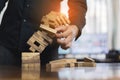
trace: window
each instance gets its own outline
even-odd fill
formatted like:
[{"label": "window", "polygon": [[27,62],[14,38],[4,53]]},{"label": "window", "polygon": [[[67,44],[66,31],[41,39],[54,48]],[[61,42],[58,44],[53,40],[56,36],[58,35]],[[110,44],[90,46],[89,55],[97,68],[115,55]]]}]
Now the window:
[{"label": "window", "polygon": [[[108,42],[109,44],[108,39],[109,37],[108,36],[109,32],[108,34],[109,28],[111,28],[113,26],[112,19],[113,21],[113,16],[111,15],[113,15],[112,11],[113,9],[112,0],[87,0],[88,12],[87,10],[86,19],[86,24],[84,28],[83,27],[83,31],[81,37],[75,42],[73,44],[71,48],[67,50],[62,50],[60,47],[59,52],[61,54],[74,53],[78,54],[82,53],[86,51],[86,53],[96,52],[97,53],[107,53],[109,47]],[[96,46],[97,44],[97,48]]]}]

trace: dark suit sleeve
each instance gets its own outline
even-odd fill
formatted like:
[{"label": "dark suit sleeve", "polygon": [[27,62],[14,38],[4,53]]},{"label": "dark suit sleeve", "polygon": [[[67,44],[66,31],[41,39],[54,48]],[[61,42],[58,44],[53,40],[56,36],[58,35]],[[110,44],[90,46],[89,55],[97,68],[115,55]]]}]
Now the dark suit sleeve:
[{"label": "dark suit sleeve", "polygon": [[8,0],[0,0],[0,14],[2,10],[4,8],[5,4]]},{"label": "dark suit sleeve", "polygon": [[81,35],[81,31],[85,24],[85,18],[87,9],[86,0],[70,0],[68,1],[69,9],[69,16],[71,23],[71,24],[76,25],[79,29],[79,33],[76,39]]}]

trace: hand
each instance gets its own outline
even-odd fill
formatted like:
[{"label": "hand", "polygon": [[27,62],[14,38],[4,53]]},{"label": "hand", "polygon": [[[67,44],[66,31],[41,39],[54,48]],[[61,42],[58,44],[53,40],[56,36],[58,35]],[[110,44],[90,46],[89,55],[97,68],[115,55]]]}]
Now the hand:
[{"label": "hand", "polygon": [[67,26],[63,25],[65,26],[59,26],[55,28],[57,30],[57,34],[56,35],[57,41],[61,46],[61,48],[66,49],[70,48],[71,45],[73,40],[78,34],[78,30],[79,30],[77,26],[75,25],[65,25]]}]

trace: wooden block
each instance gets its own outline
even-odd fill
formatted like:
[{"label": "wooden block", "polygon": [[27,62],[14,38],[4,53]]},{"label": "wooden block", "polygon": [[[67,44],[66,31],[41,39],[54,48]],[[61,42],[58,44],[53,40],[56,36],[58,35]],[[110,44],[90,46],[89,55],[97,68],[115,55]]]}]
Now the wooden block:
[{"label": "wooden block", "polygon": [[40,68],[40,63],[35,63],[34,66],[35,64],[35,68]]},{"label": "wooden block", "polygon": [[37,51],[32,47],[30,47],[29,50],[33,52]]},{"label": "wooden block", "polygon": [[75,63],[67,63],[66,67],[95,67],[96,65],[96,63],[94,62],[77,62]]},{"label": "wooden block", "polygon": [[26,69],[29,68],[28,64],[22,64],[22,68]]},{"label": "wooden block", "polygon": [[78,61],[75,59],[58,59],[60,60],[56,60],[50,61],[50,64],[55,63],[74,63]]},{"label": "wooden block", "polygon": [[29,63],[28,66],[30,68],[35,68],[35,67],[34,63]]},{"label": "wooden block", "polygon": [[28,44],[32,47],[33,51],[41,51],[41,48],[40,50],[39,46],[36,45],[35,42],[39,44],[40,46],[39,42],[36,41],[33,36],[27,41],[27,45]]},{"label": "wooden block", "polygon": [[[25,59],[28,59],[29,62],[29,60],[33,60],[33,62],[34,63],[27,63],[23,64],[22,62],[22,78],[24,80],[36,80],[40,79],[40,61],[39,58],[40,60],[40,53],[24,52],[22,54],[22,61]],[[36,60],[39,60],[39,61],[39,62],[35,63],[34,61]],[[36,64],[37,64],[37,65],[36,66]],[[38,66],[38,64],[39,64],[39,65]]]},{"label": "wooden block", "polygon": [[75,62],[75,67],[95,67],[96,65],[96,63],[94,62],[77,62],[76,64]]},{"label": "wooden block", "polygon": [[38,32],[35,32],[32,36],[27,42],[31,47],[30,48],[31,51],[36,52],[34,51],[39,51],[40,53],[47,47],[50,42],[51,44],[53,40],[47,35],[48,34],[42,31],[43,32],[39,31],[36,31]]},{"label": "wooden block", "polygon": [[95,62],[95,60],[91,59],[93,58],[85,57],[84,60],[84,62]]},{"label": "wooden block", "polygon": [[66,67],[84,67],[84,62],[77,62],[73,63],[68,63],[67,62]]},{"label": "wooden block", "polygon": [[66,63],[66,67],[75,67],[75,63]]},{"label": "wooden block", "polygon": [[46,63],[46,69],[47,71],[51,71],[52,69],[56,69],[65,68],[66,67],[66,63],[51,63],[53,64],[48,63],[47,65]]},{"label": "wooden block", "polygon": [[45,25],[49,25],[49,21],[47,17],[45,16],[43,16],[41,20],[41,23],[42,21]]},{"label": "wooden block", "polygon": [[36,71],[40,70],[40,66],[41,68],[40,63],[36,63],[34,64],[35,66],[35,70],[38,70]]},{"label": "wooden block", "polygon": [[41,23],[40,28],[41,29],[47,31],[49,33],[56,34],[58,32],[56,30],[49,27],[50,26],[42,25]]},{"label": "wooden block", "polygon": [[84,67],[84,62],[76,62],[75,65],[75,67]]},{"label": "wooden block", "polygon": [[[39,49],[40,47],[43,51],[45,47],[48,46],[48,43],[44,41],[40,40],[39,40],[36,38],[35,37],[36,41],[34,43],[34,45],[36,45],[38,48],[37,48],[39,51],[38,47]],[[37,45],[38,44],[40,45]]]},{"label": "wooden block", "polygon": [[43,16],[41,21],[45,24],[56,27],[57,26],[68,24],[70,24],[70,20],[68,19],[67,18],[64,14],[58,12],[52,11],[45,16]]},{"label": "wooden block", "polygon": [[81,63],[75,62],[77,63],[68,63],[67,62],[66,67],[82,67],[83,66],[82,63]]},{"label": "wooden block", "polygon": [[40,63],[40,57],[38,58],[34,58],[34,63]]},{"label": "wooden block", "polygon": [[39,63],[40,61],[40,53],[36,53],[28,52],[23,52],[22,55],[22,64],[32,63],[36,63],[34,62]]},{"label": "wooden block", "polygon": [[94,62],[84,62],[83,67],[96,67],[96,63]]},{"label": "wooden block", "polygon": [[43,16],[41,22],[43,22],[44,25],[52,26],[56,27],[54,26],[59,26],[59,25],[55,19],[55,17],[53,15],[54,19],[51,17],[47,18],[49,17]]},{"label": "wooden block", "polygon": [[[42,31],[43,34],[45,34],[53,40],[53,39],[55,36],[55,34],[51,33],[46,32],[48,31]],[[45,38],[44,37],[44,39],[45,39]]]},{"label": "wooden block", "polygon": [[36,33],[34,33],[33,38],[41,44],[39,45],[46,46],[49,44],[42,38],[42,36]]},{"label": "wooden block", "polygon": [[53,42],[52,38],[48,36],[48,33],[44,31],[37,31],[36,33],[39,35],[46,41],[50,44]]},{"label": "wooden block", "polygon": [[59,26],[59,23],[57,21],[58,16],[60,16],[60,14],[58,14],[58,12],[51,11],[51,12],[44,17],[43,17],[44,19],[44,23],[49,25],[52,26]]},{"label": "wooden block", "polygon": [[[31,69],[28,68],[26,69],[22,69],[21,79],[20,80],[41,80],[40,77],[40,69],[36,70],[35,68],[29,68]],[[13,80],[18,80],[20,79],[10,79]]]},{"label": "wooden block", "polygon": [[[39,51],[42,50],[38,48],[40,47],[34,44],[34,43],[36,40],[32,37],[27,41],[27,45],[28,43],[32,48],[33,51],[37,51],[35,50]],[[39,42],[38,41],[38,43],[39,43]],[[30,49],[31,51],[31,48]]]},{"label": "wooden block", "polygon": [[62,68],[50,68],[46,67],[46,72],[57,72]]},{"label": "wooden block", "polygon": [[35,32],[30,40],[32,41],[30,42],[39,47],[40,45],[43,46],[47,46],[48,45],[47,41],[46,43],[42,37],[37,37],[36,34]]},{"label": "wooden block", "polygon": [[22,57],[26,56],[27,57],[31,57],[40,55],[40,53],[38,52],[22,52]]},{"label": "wooden block", "polygon": [[22,60],[22,64],[33,63],[40,63],[40,59],[36,59],[32,58],[30,59]]},{"label": "wooden block", "polygon": [[62,68],[69,67],[75,67],[75,64],[73,63],[66,63],[60,62],[58,63],[48,63],[46,66],[46,71],[53,71],[51,72],[57,71]]},{"label": "wooden block", "polygon": [[46,46],[43,46],[39,45],[41,46],[36,46],[35,44],[28,41],[27,43],[30,45],[31,45],[32,49],[33,48],[40,53],[44,50]]}]

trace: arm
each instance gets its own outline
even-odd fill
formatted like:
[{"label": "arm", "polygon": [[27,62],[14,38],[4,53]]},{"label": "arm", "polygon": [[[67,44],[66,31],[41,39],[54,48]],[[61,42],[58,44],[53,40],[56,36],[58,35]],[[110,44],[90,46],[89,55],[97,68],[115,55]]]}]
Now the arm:
[{"label": "arm", "polygon": [[1,12],[5,5],[5,3],[9,0],[0,0],[0,12]]},{"label": "arm", "polygon": [[[62,26],[60,26],[56,28],[57,32],[59,32],[57,35],[56,33],[57,41],[61,46],[63,49],[66,49],[70,47],[74,38],[76,38],[77,39],[81,34],[82,29],[85,24],[85,17],[87,9],[86,2],[86,0],[69,0],[68,4],[70,9],[69,10],[69,16],[71,23],[70,25]],[[63,38],[64,38],[64,40],[60,39]]]},{"label": "arm", "polygon": [[77,38],[81,35],[81,31],[85,24],[85,18],[87,9],[86,0],[69,0],[68,4],[70,9],[69,10],[69,17],[72,25],[76,25],[77,26],[79,30],[77,35],[76,38]]}]

